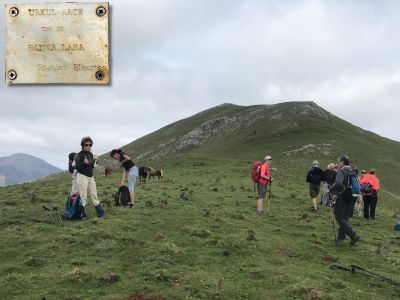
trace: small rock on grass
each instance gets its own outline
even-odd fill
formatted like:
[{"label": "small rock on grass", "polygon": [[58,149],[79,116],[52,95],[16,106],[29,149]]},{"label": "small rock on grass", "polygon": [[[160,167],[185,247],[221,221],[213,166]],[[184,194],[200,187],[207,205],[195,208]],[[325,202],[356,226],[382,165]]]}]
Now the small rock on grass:
[{"label": "small rock on grass", "polygon": [[120,277],[115,273],[111,273],[107,275],[106,275],[101,278],[101,281],[106,284],[111,284],[116,282],[119,281]]}]

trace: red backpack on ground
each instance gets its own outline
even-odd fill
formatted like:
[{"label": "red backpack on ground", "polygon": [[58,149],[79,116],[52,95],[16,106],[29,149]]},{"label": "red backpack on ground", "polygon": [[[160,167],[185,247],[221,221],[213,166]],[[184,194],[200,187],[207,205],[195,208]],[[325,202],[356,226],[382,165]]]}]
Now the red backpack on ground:
[{"label": "red backpack on ground", "polygon": [[263,163],[263,161],[254,161],[253,164],[251,171],[251,177],[254,183],[258,182],[261,176],[260,175],[261,166]]}]

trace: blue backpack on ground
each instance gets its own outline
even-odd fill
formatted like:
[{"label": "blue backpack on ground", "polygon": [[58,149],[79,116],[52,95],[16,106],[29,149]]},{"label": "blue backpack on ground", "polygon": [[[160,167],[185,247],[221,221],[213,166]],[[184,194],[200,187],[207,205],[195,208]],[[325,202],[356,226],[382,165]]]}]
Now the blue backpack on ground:
[{"label": "blue backpack on ground", "polygon": [[84,207],[82,205],[81,199],[79,195],[73,194],[74,195],[69,195],[67,196],[66,205],[64,211],[64,215],[67,220],[77,219],[79,220],[85,217]]},{"label": "blue backpack on ground", "polygon": [[394,230],[399,231],[400,231],[400,220],[395,224],[394,229]]}]

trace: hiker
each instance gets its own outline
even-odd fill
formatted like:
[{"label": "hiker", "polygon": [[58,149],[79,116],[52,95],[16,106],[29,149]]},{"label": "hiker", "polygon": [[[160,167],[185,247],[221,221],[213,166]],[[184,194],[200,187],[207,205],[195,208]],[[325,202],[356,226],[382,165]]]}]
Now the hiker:
[{"label": "hiker", "polygon": [[330,163],[327,167],[323,174],[323,196],[321,200],[321,205],[323,205],[327,206],[330,199],[331,199],[331,195],[330,191],[329,191],[335,180],[336,174],[335,164],[334,163]]},{"label": "hiker", "polygon": [[364,174],[360,181],[361,185],[365,183],[369,184],[371,189],[368,191],[363,191],[364,211],[364,218],[374,220],[375,218],[375,212],[378,199],[378,191],[380,187],[379,180],[377,176],[376,175],[376,171],[375,169],[371,169],[368,173]]},{"label": "hiker", "polygon": [[319,166],[318,160],[314,160],[310,168],[307,173],[306,180],[310,185],[309,186],[310,195],[313,207],[311,208],[314,212],[318,211],[317,200],[318,195],[320,190],[320,185],[324,175],[322,170]]},{"label": "hiker", "polygon": [[[360,216],[363,216],[364,207],[363,194],[361,190],[358,196],[358,199],[356,201],[356,208]],[[367,171],[365,170],[361,170],[359,177],[358,175],[358,179],[360,183],[360,186],[362,181],[362,180],[365,174],[367,174]]]},{"label": "hiker", "polygon": [[135,192],[134,190],[136,181],[136,177],[137,177],[139,172],[137,167],[131,159],[130,157],[125,154],[122,150],[123,149],[113,149],[110,154],[111,157],[120,162],[120,164],[122,171],[122,177],[120,183],[120,187],[124,185],[126,174],[127,172],[128,174],[128,186],[130,197],[130,205],[129,203],[130,208],[134,207],[134,200]]},{"label": "hiker", "polygon": [[69,173],[71,173],[72,186],[71,191],[71,195],[79,193],[78,192],[78,188],[76,182],[76,173],[77,173],[74,160],[76,154],[77,153],[73,152],[68,155],[69,160],[68,167]]},{"label": "hiker", "polygon": [[272,161],[272,157],[268,155],[264,157],[264,161],[260,167],[260,177],[257,184],[258,195],[257,206],[257,215],[263,215],[264,213],[263,208],[263,204],[267,191],[267,187],[268,185],[271,181],[271,170],[270,165]]},{"label": "hiker", "polygon": [[351,238],[350,244],[353,245],[358,242],[360,238],[355,232],[352,227],[348,223],[350,213],[352,209],[353,199],[352,189],[347,186],[349,181],[349,175],[351,171],[349,158],[346,156],[341,156],[339,159],[339,167],[338,171],[336,175],[335,182],[331,188],[331,190],[336,196],[336,200],[334,204],[334,211],[335,217],[340,226],[338,234],[337,241],[338,242],[344,241],[346,239],[346,235]]},{"label": "hiker", "polygon": [[93,171],[95,164],[98,160],[98,156],[93,156],[91,149],[93,142],[90,137],[84,137],[81,141],[81,145],[82,149],[75,157],[76,170],[77,172],[76,177],[76,181],[78,188],[79,194],[82,200],[82,205],[84,209],[87,202],[87,195],[89,191],[91,198],[92,202],[95,207],[97,216],[102,218],[104,215],[104,210],[100,204],[97,194],[96,184],[93,175]]},{"label": "hiker", "polygon": [[366,173],[367,175],[367,171],[365,170],[361,170],[361,173],[358,178],[359,178],[360,182]]}]

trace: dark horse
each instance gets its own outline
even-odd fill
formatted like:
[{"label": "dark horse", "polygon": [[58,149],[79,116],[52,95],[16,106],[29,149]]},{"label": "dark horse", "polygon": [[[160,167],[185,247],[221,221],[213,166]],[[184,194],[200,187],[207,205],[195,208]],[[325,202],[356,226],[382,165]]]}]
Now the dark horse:
[{"label": "dark horse", "polygon": [[149,167],[147,167],[147,169],[149,176],[149,182],[151,177],[155,178],[153,177],[157,176],[159,178],[157,179],[163,178],[163,171],[161,169],[157,169]]},{"label": "dark horse", "polygon": [[148,174],[147,167],[140,167],[139,170],[139,174],[140,182],[146,182],[146,181]]},{"label": "dark horse", "polygon": [[113,173],[113,168],[110,166],[106,166],[105,169],[105,176],[111,175],[112,171]]}]

